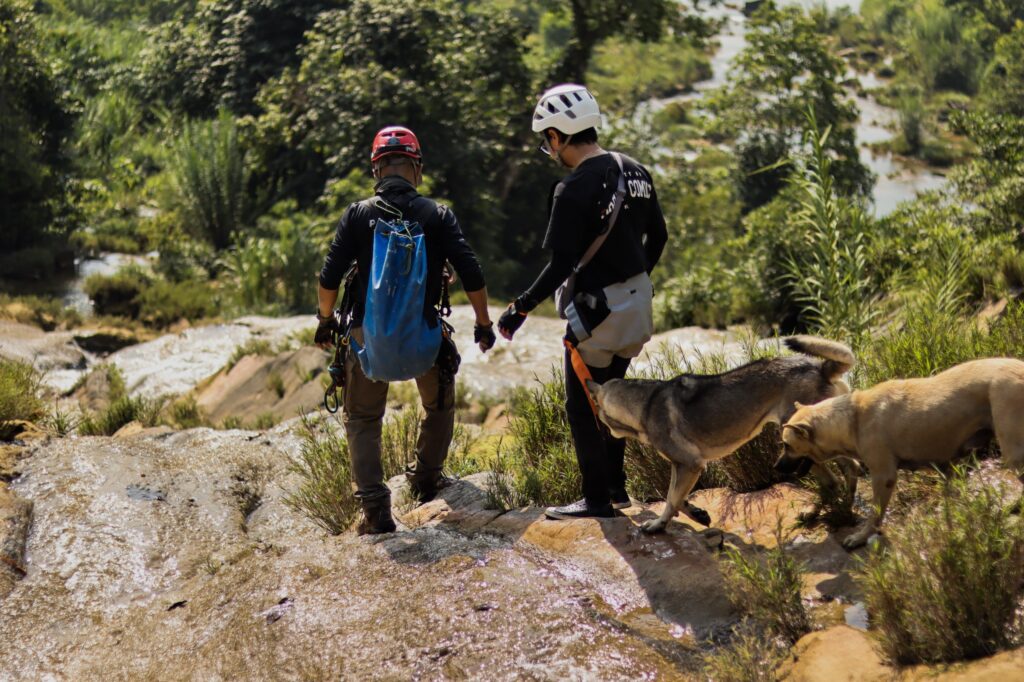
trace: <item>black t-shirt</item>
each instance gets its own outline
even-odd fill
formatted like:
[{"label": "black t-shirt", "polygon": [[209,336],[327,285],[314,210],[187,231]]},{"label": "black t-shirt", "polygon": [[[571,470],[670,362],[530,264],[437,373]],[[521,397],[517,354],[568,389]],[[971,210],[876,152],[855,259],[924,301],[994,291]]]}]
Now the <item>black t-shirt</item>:
[{"label": "black t-shirt", "polygon": [[[320,283],[325,289],[336,290],[353,261],[357,263],[354,297],[354,322],[358,325],[362,320],[367,290],[367,278],[371,271],[373,248],[373,230],[370,225],[370,219],[377,216],[376,210],[362,202],[350,204],[342,216],[320,275]],[[461,279],[465,291],[476,291],[485,287],[482,269],[474,252],[466,241],[453,212],[443,205],[436,205],[436,210],[427,221],[424,230],[428,269],[424,308],[427,313],[440,303],[442,268],[445,261],[450,262]],[[376,194],[402,211],[405,219],[414,220],[426,200],[418,194],[412,184],[397,176],[390,176],[377,183]]]},{"label": "black t-shirt", "polygon": [[[548,226],[543,245],[552,255],[550,263],[521,299],[528,310],[552,293],[568,277],[578,261],[607,224],[619,175],[618,165],[611,154],[603,154],[584,161],[556,186],[553,192]],[[650,173],[639,162],[621,154],[626,183],[626,194],[615,225],[594,257],[579,273],[576,280],[576,291],[597,291],[611,284],[624,281],[644,271],[649,273],[657,263],[667,241],[667,230]]]}]

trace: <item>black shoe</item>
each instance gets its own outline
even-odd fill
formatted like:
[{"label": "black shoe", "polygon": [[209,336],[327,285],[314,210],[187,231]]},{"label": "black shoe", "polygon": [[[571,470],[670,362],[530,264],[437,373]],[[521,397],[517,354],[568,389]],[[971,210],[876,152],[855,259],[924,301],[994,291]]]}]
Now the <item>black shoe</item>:
[{"label": "black shoe", "polygon": [[362,516],[356,530],[358,535],[379,534],[395,532],[396,526],[391,513],[390,498],[385,498],[383,502],[377,501],[373,503],[364,505]]},{"label": "black shoe", "polygon": [[586,500],[578,500],[580,501],[561,507],[551,507],[546,509],[545,515],[548,519],[557,520],[567,520],[575,518],[610,518],[615,516],[615,512],[611,504],[607,504],[596,507],[592,507],[587,504]]},{"label": "black shoe", "polygon": [[433,481],[418,481],[411,477],[409,479],[409,494],[420,504],[424,504],[435,499],[439,491],[450,486],[459,479],[456,477],[451,477],[447,476],[443,473],[439,473]]},{"label": "black shoe", "polygon": [[618,489],[613,489],[609,491],[612,509],[618,510],[628,508],[632,506],[632,501],[623,487]]}]

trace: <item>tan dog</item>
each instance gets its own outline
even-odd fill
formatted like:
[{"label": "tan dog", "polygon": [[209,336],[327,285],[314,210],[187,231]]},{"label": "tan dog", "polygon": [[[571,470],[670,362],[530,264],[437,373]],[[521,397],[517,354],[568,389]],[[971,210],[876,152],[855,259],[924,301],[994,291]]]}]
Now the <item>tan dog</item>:
[{"label": "tan dog", "polygon": [[783,427],[784,452],[775,466],[783,472],[792,469],[804,456],[819,464],[829,459],[844,456],[861,461],[869,467],[873,494],[873,513],[857,531],[842,543],[849,549],[864,544],[869,536],[879,529],[897,479],[897,469],[946,463],[970,450],[984,445],[994,433],[1001,447],[1004,460],[1024,481],[1024,361],[1005,358],[969,361],[929,378],[887,381],[872,388],[807,406],[801,405]]}]

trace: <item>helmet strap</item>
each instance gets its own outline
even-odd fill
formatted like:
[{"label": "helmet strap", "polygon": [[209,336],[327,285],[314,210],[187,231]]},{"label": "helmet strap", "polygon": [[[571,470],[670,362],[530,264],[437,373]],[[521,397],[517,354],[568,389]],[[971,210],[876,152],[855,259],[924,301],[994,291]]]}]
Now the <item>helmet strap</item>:
[{"label": "helmet strap", "polygon": [[573,134],[570,134],[566,136],[565,140],[558,149],[555,154],[555,159],[561,167],[569,168],[570,166],[563,160],[562,155],[565,148],[569,146],[572,140]]}]

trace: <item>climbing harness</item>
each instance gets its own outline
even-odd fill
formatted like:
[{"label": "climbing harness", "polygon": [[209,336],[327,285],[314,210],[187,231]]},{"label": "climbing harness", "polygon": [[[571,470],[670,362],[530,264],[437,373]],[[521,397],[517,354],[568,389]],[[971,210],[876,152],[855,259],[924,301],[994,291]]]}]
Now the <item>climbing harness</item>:
[{"label": "climbing harness", "polygon": [[[357,268],[354,264],[346,274],[344,280],[344,290],[340,306],[334,311],[335,323],[335,331],[333,335],[335,350],[333,359],[328,368],[328,373],[331,378],[331,383],[325,390],[323,402],[325,409],[332,414],[337,413],[343,398],[346,380],[345,363],[349,349],[354,303],[353,288]],[[338,394],[339,388],[342,392],[342,398]]]}]

